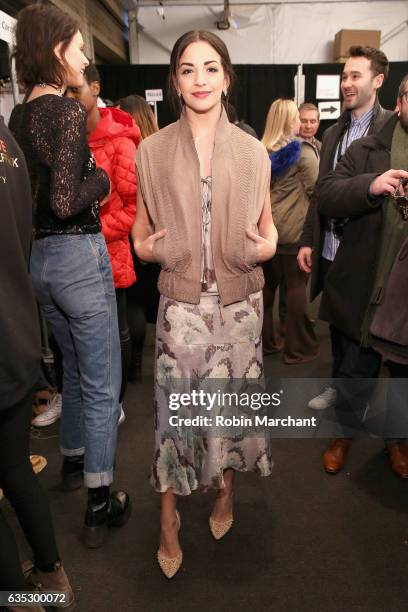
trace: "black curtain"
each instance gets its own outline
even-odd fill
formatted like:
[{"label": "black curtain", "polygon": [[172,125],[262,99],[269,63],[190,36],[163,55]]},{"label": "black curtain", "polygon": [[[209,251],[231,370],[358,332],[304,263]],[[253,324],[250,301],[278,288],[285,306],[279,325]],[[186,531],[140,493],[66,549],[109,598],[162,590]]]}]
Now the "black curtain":
[{"label": "black curtain", "polygon": [[[271,103],[278,97],[294,98],[294,79],[297,69],[297,65],[271,65],[234,65],[237,78],[230,97],[231,103],[236,107],[239,117],[251,125],[261,138],[263,132],[267,113]],[[169,65],[99,65],[99,69],[102,77],[102,95],[114,101],[131,94],[145,95],[145,89],[165,88]],[[398,87],[403,77],[408,71],[408,62],[390,62],[390,75],[379,92],[380,103],[386,108],[391,109],[395,108]],[[316,78],[318,74],[341,74],[343,65],[338,63],[304,64],[303,69],[305,76],[305,101],[317,104],[316,95]],[[175,118],[165,100],[158,105],[159,123],[161,128],[172,122]],[[335,121],[324,120],[321,124],[318,136]]]},{"label": "black curtain", "polygon": [[10,72],[9,53],[8,46],[6,42],[0,39],[0,79],[6,79],[10,78]]},{"label": "black curtain", "polygon": [[237,77],[236,82],[231,94],[231,101],[237,110],[239,119],[243,119],[253,127],[260,138],[264,130],[266,117],[271,104],[276,99],[280,97],[294,99],[294,80],[297,70],[297,65],[238,65],[234,67]]},{"label": "black curtain", "polygon": [[19,11],[32,2],[28,0],[0,0],[0,10],[1,10],[11,16],[16,17]]},{"label": "black curtain", "polygon": [[[255,129],[259,136],[262,136],[266,117],[269,107],[273,100],[279,97],[294,98],[294,77],[298,68],[294,65],[235,65],[236,81],[230,96],[230,101],[236,108],[240,119],[244,119]],[[145,89],[165,89],[169,65],[98,65],[102,80],[102,97],[115,101],[130,94],[137,94],[145,97]],[[159,123],[162,128],[176,119],[165,101],[158,104]]]},{"label": "black curtain", "polygon": [[[97,65],[101,76],[101,94],[103,98],[107,98],[115,102],[124,97],[135,94],[145,97],[145,89],[165,89],[165,87],[168,71],[168,65]],[[158,103],[159,126],[163,127],[174,121],[174,117],[166,101]]]}]

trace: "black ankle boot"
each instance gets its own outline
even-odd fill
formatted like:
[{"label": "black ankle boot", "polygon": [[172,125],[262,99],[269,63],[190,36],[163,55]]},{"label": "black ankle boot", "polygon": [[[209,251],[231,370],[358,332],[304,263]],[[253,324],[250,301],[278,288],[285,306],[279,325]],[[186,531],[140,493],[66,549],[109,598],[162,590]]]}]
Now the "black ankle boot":
[{"label": "black ankle boot", "polygon": [[85,545],[89,548],[98,548],[102,546],[105,540],[108,527],[122,527],[127,521],[130,515],[131,509],[131,504],[130,499],[127,493],[123,491],[114,491],[109,494],[109,487],[100,487],[95,489],[88,489],[88,504],[85,516],[84,539]]},{"label": "black ankle boot", "polygon": [[62,471],[62,481],[61,486],[64,491],[72,491],[80,488],[83,484],[84,455],[80,455],[76,456],[64,456]]}]

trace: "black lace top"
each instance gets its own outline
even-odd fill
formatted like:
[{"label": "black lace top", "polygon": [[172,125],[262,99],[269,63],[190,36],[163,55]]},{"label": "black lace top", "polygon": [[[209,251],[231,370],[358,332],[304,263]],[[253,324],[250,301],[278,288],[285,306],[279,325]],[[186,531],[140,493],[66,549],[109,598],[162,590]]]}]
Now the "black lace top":
[{"label": "black lace top", "polygon": [[101,228],[99,217],[99,198],[108,194],[110,185],[108,176],[103,169],[96,169],[95,161],[87,144],[86,129],[87,113],[79,102],[73,99],[59,97],[52,94],[47,94],[14,108],[9,125],[25,155],[30,174],[35,212],[35,237],[40,238],[55,234],[74,234],[97,233]]}]

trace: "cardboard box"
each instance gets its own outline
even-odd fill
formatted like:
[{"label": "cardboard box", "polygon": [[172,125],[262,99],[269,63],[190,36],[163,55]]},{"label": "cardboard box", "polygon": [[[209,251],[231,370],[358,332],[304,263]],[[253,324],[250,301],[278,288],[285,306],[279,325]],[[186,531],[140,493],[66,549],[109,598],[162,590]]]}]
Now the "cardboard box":
[{"label": "cardboard box", "polygon": [[380,48],[381,31],[375,30],[351,30],[343,29],[336,33],[334,42],[333,57],[334,61],[340,61],[341,58],[347,57],[349,48],[354,45],[370,46],[376,48]]}]

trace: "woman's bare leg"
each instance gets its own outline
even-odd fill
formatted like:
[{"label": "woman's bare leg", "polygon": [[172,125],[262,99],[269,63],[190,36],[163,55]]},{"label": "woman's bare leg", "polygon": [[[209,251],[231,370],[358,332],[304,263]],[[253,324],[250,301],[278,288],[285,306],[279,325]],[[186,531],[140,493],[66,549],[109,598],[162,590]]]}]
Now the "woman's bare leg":
[{"label": "woman's bare leg", "polygon": [[176,516],[176,497],[171,488],[161,495],[161,508],[160,525],[161,529],[160,534],[160,552],[167,558],[175,558],[181,551],[178,536],[178,524]]},{"label": "woman's bare leg", "polygon": [[218,522],[224,522],[231,518],[232,514],[233,500],[233,483],[236,471],[230,468],[224,471],[224,479],[225,487],[218,490],[217,496],[215,502],[211,515],[214,520]]}]

